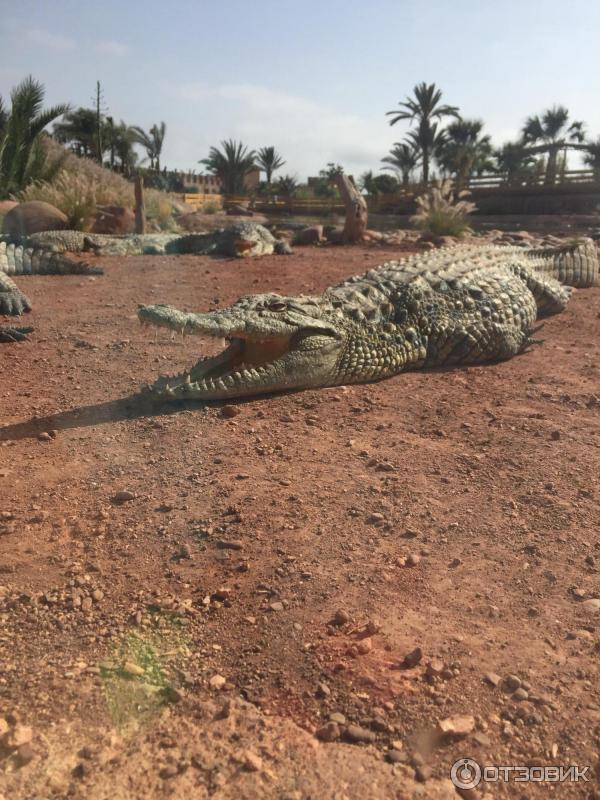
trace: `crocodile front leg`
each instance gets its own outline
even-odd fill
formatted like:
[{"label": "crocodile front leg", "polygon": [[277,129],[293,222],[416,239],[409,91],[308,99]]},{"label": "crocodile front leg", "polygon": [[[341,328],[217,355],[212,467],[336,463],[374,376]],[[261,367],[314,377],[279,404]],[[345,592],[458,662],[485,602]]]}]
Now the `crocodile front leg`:
[{"label": "crocodile front leg", "polygon": [[4,273],[0,271],[0,315],[5,315],[16,316],[31,310],[31,304],[26,295],[21,292],[13,281]]},{"label": "crocodile front leg", "polygon": [[12,343],[26,341],[28,336],[34,329],[31,327],[18,327],[0,326],[0,343]]}]

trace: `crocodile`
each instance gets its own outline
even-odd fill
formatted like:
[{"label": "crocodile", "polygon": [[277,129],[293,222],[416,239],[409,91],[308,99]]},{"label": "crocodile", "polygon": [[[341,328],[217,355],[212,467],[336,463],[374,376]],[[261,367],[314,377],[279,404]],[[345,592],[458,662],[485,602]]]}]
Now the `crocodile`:
[{"label": "crocodile", "polygon": [[[0,237],[0,314],[19,315],[32,309],[30,302],[7,275],[12,274],[102,274],[102,270],[66,257],[65,253],[93,252],[97,255],[118,256],[186,254],[208,255],[215,254],[240,257],[290,253],[291,249],[285,240],[276,240],[264,226],[243,220],[211,233],[195,233],[189,234],[159,233],[123,235],[93,234],[75,230],[44,231],[22,238]],[[0,342],[24,341],[33,328],[28,327],[5,327],[0,327]]]},{"label": "crocodile", "polygon": [[277,239],[262,225],[248,221],[241,221],[209,233],[191,233],[187,234],[167,233],[129,234],[122,235],[92,234],[79,231],[48,231],[30,235],[27,240],[28,244],[40,247],[48,247],[57,252],[94,252],[99,255],[127,256],[132,255],[167,255],[174,254],[221,255],[235,257],[250,257],[274,254],[290,254],[291,250],[287,241]]},{"label": "crocodile", "polygon": [[[53,274],[69,274],[92,275],[102,274],[102,269],[75,260],[61,253],[53,251],[46,246],[40,246],[34,243],[15,244],[0,237],[0,315],[18,316],[31,310],[31,302],[9,276],[14,275]],[[0,342],[13,342],[25,340],[32,331],[32,327],[0,326]]]},{"label": "crocodile", "polygon": [[246,295],[229,307],[205,313],[187,313],[167,305],[140,306],[138,313],[141,324],[166,327],[180,332],[228,339],[229,345],[217,356],[201,359],[191,369],[173,377],[162,377],[146,389],[161,400],[210,400],[248,396],[276,391],[369,382],[389,377],[408,369],[472,363],[507,359],[525,350],[531,343],[537,316],[563,311],[573,288],[590,286],[598,279],[598,255],[593,240],[585,239],[572,245],[550,250],[491,246],[461,245],[393,261],[326,290],[321,296],[283,296],[276,294]]}]

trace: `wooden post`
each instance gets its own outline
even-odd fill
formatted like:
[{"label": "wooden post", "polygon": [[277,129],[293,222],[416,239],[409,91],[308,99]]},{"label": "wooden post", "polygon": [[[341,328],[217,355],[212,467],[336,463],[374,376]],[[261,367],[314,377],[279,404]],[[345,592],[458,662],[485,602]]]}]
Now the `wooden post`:
[{"label": "wooden post", "polygon": [[138,234],[144,234],[146,230],[145,205],[144,200],[143,179],[141,175],[136,176],[134,189],[135,193],[135,232]]},{"label": "wooden post", "polygon": [[344,243],[352,243],[360,241],[364,238],[367,228],[368,211],[366,202],[364,198],[359,192],[351,176],[347,176],[343,174],[336,175],[336,184],[339,191],[346,210],[346,218],[344,227],[341,238]]}]

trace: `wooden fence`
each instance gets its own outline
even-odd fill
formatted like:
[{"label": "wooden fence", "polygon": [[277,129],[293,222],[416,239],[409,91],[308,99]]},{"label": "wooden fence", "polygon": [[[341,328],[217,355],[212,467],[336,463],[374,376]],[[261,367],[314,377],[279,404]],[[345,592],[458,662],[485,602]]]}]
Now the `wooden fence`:
[{"label": "wooden fence", "polygon": [[218,210],[223,208],[223,196],[219,194],[187,193],[180,193],[175,196],[188,205],[193,206],[195,210],[201,210],[205,204],[209,203],[217,206]]},{"label": "wooden fence", "polygon": [[[536,175],[516,185],[510,185],[511,189],[523,187],[543,186],[549,189],[555,189],[559,190],[567,185],[574,184],[596,184],[600,183],[600,176],[598,172],[593,170],[569,170],[561,172],[559,171],[556,183],[548,186],[545,182],[545,174]],[[509,178],[507,173],[496,173],[492,174],[486,174],[479,176],[474,176],[469,180],[468,188],[504,188],[509,186]]]}]

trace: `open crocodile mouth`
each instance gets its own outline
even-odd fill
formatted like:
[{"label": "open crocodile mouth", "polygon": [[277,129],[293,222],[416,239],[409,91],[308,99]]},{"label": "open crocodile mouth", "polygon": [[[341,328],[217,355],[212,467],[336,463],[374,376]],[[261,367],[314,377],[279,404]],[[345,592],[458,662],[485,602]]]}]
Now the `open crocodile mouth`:
[{"label": "open crocodile mouth", "polygon": [[318,349],[332,337],[311,336],[309,332],[304,331],[290,336],[283,336],[264,339],[249,337],[232,337],[225,340],[225,349],[216,355],[202,358],[189,370],[174,376],[160,378],[148,389],[153,393],[169,399],[220,398],[257,394],[285,387],[285,377],[288,372],[286,361],[290,354],[301,352],[308,355]]}]

